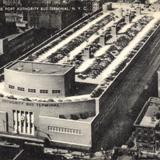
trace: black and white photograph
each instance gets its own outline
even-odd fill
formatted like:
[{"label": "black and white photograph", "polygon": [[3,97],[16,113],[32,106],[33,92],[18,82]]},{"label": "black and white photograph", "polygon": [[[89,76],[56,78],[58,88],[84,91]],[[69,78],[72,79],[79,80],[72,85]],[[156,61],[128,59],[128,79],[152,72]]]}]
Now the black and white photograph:
[{"label": "black and white photograph", "polygon": [[0,160],[160,160],[160,0],[0,0]]}]

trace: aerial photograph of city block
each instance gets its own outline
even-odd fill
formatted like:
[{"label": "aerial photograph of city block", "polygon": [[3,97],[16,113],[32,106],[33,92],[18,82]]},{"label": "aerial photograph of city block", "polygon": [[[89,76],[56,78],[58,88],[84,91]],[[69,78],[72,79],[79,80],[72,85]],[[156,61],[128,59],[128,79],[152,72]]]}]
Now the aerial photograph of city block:
[{"label": "aerial photograph of city block", "polygon": [[160,160],[160,0],[0,0],[0,160]]}]

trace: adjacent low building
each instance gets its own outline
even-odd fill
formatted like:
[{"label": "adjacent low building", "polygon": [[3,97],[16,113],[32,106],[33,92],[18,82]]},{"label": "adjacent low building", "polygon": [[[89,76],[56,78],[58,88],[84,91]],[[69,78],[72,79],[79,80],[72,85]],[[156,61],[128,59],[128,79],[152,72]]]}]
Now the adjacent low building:
[{"label": "adjacent low building", "polygon": [[34,34],[34,30],[33,28],[30,28],[26,29],[26,30],[22,32],[18,32],[13,34],[11,34],[2,38],[0,38],[0,55],[5,55],[6,57],[7,53],[9,55],[23,53],[34,47],[35,43]]},{"label": "adjacent low building", "polygon": [[159,68],[157,72],[158,84],[158,97],[150,97],[144,105],[136,120],[134,124],[136,130],[135,133],[135,139],[136,145],[142,156],[152,156],[147,154],[153,154],[153,158],[155,156],[159,156],[160,152],[160,144],[159,146],[160,140],[160,97],[160,92],[159,88],[160,84],[159,83],[160,81],[159,76],[160,78],[159,72]]},{"label": "adjacent low building", "polygon": [[160,100],[159,98],[151,97],[145,104],[139,115],[134,124],[134,125],[136,128],[136,144],[139,150],[151,152],[155,152],[159,150],[160,148],[159,144],[160,130]]},{"label": "adjacent low building", "polygon": [[[5,18],[6,22],[15,22],[18,27],[22,27],[23,28],[26,26],[28,26],[36,28],[57,29],[62,29],[68,26],[73,23],[77,20],[82,17],[82,13],[83,11],[81,2],[77,2],[69,0],[70,1],[54,0],[36,0],[29,1],[31,0],[21,1],[13,1],[3,0],[3,4],[8,7],[12,6],[14,7],[16,6],[20,8],[16,10],[6,10],[5,13]],[[82,9],[77,9],[80,7]],[[69,19],[67,18],[70,17]]]}]

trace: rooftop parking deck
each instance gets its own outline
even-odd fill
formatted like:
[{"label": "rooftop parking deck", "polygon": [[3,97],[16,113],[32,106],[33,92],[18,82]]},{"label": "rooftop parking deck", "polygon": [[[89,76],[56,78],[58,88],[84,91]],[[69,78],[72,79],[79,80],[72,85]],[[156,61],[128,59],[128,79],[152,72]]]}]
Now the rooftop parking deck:
[{"label": "rooftop parking deck", "polygon": [[[42,48],[37,51],[24,60],[29,60],[35,62],[45,62],[61,64],[66,65],[71,65],[75,66],[75,81],[83,84],[86,83],[101,86],[102,84],[104,90],[111,85],[114,80],[118,77],[122,70],[127,67],[127,66],[137,54],[151,35],[156,30],[160,23],[160,16],[159,12],[150,12],[148,9],[137,14],[136,7],[143,7],[143,6],[124,4],[122,3],[121,5],[113,4],[113,10],[109,10],[106,12],[100,12],[94,15],[87,20],[79,24],[72,29],[68,31],[63,35],[54,40],[46,45]],[[123,8],[123,15],[117,14],[120,12],[116,8],[117,7],[118,9]],[[49,69],[48,73],[55,72],[60,73],[64,71],[57,71],[56,69],[52,71]],[[40,72],[41,70],[33,68],[36,72]],[[130,15],[129,20],[126,20],[126,16]],[[28,72],[33,72],[32,67]],[[42,74],[43,73],[47,72],[42,69]]]},{"label": "rooftop parking deck", "polygon": [[[88,24],[77,31],[81,34],[74,34],[63,40],[59,43],[61,44],[65,41],[65,45],[57,50],[53,51],[57,46],[53,47],[52,52],[49,56],[47,52],[39,57],[45,58],[42,61],[61,64],[70,64],[75,66],[77,74],[76,79],[79,82],[91,83],[95,84],[99,84],[99,82],[111,76],[114,71],[125,61],[129,62],[128,57],[131,52],[138,44],[141,40],[139,36],[140,34],[142,39],[143,39],[148,32],[158,23],[159,17],[152,15],[132,15],[131,23],[127,24],[124,22],[124,18],[120,18],[111,11],[102,15],[100,14],[97,18],[92,21],[92,23]],[[111,32],[107,39],[105,45],[100,44],[100,36],[111,31],[111,27],[117,25],[117,34],[113,35]],[[90,51],[93,57],[89,58],[85,58],[84,55],[88,53],[84,52],[87,47]],[[38,57],[33,61],[41,61]],[[87,31],[85,30],[86,26],[88,29]],[[68,42],[65,40],[70,39]]]}]

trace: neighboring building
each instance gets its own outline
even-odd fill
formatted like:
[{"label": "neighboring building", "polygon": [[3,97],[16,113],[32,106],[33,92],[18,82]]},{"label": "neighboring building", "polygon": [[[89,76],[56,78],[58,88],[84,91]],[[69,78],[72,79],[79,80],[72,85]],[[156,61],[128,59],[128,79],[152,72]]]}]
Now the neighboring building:
[{"label": "neighboring building", "polygon": [[[77,20],[82,17],[82,10],[82,6],[80,2],[75,0],[71,1],[72,0],[66,1],[60,0],[54,1],[56,0],[51,0],[27,1],[20,1],[22,0],[16,1],[10,1],[4,0],[5,1],[3,3],[7,6],[22,6],[28,8],[32,7],[33,8],[39,7],[43,7],[43,9],[35,10],[31,10],[13,11],[8,11],[5,13],[6,21],[7,22],[13,21],[16,22],[17,26],[23,27],[27,25],[31,27],[38,28],[48,28],[46,29],[56,28],[61,29],[66,27]],[[56,8],[49,11],[49,7]],[[81,9],[78,9],[79,6]],[[64,8],[68,8],[67,10]],[[73,9],[70,8],[75,8]]]},{"label": "neighboring building", "polygon": [[92,11],[95,12],[101,8],[102,6],[101,0],[92,0]]},{"label": "neighboring building", "polygon": [[28,26],[28,22],[23,20],[23,14],[21,13],[14,13],[16,12],[10,13],[7,12],[3,14],[5,14],[5,22],[8,23],[15,23],[16,27],[23,28],[21,29],[26,29]]},{"label": "neighboring building", "polygon": [[158,98],[154,98],[152,97],[146,102],[138,117],[135,122],[134,125],[136,128],[136,144],[139,150],[151,152],[155,152],[159,150],[160,148],[159,144],[160,132],[160,99]]},{"label": "neighboring building", "polygon": [[[5,82],[6,90],[10,93],[16,95],[20,95],[28,97],[41,98],[66,97],[71,95],[73,87],[74,87],[74,80],[75,76],[74,69],[73,67],[64,66],[53,64],[42,64],[40,63],[26,62],[21,61],[17,63],[10,67],[5,69]],[[17,78],[13,79],[13,74]],[[29,75],[32,74],[33,76]],[[15,89],[18,88],[18,90]]]},{"label": "neighboring building", "polygon": [[160,97],[160,67],[157,72],[158,76],[158,97]]},{"label": "neighboring building", "polygon": [[1,0],[4,2],[2,3],[9,6],[13,6],[14,4],[14,6],[19,5],[21,5],[21,0]]},{"label": "neighboring building", "polygon": [[160,79],[160,75],[159,68],[157,72],[158,76],[158,97],[153,97],[149,98],[147,102],[144,105],[134,124],[136,130],[135,131],[135,138],[136,146],[139,151],[139,156],[142,157],[151,158],[160,157],[160,97],[160,83],[159,85]]},{"label": "neighboring building", "polygon": [[[142,5],[134,6],[130,4],[112,4],[108,3],[104,5],[103,10],[96,13],[84,21],[78,24],[53,40],[47,41],[49,42],[37,50],[31,55],[22,61],[16,62],[7,67],[1,77],[0,90],[0,111],[1,115],[0,124],[0,137],[9,138],[20,139],[24,141],[31,141],[43,143],[48,142],[56,146],[78,149],[89,150],[93,149],[97,145],[97,140],[103,132],[111,122],[117,111],[119,106],[115,105],[119,97],[116,96],[109,100],[108,98],[115,89],[124,76],[130,69],[141,54],[145,53],[139,52],[154,39],[156,34],[160,32],[160,18],[158,13],[146,8]],[[129,19],[128,15],[132,16]]]},{"label": "neighboring building", "polygon": [[12,34],[0,39],[0,55],[5,55],[6,57],[7,53],[9,55],[14,54],[23,53],[28,50],[32,48],[33,47],[35,42],[34,41],[34,29],[32,28],[28,29],[24,30],[26,31],[20,32],[19,32]]},{"label": "neighboring building", "polygon": [[[135,130],[132,135],[132,138],[130,137],[134,143],[134,145],[132,149],[134,152],[135,153],[131,155],[135,155],[138,157],[135,159],[142,159],[140,158],[151,159],[159,159],[160,157],[160,86],[159,81],[160,83],[160,77],[159,68],[157,72],[158,74],[158,97],[150,97],[146,102],[142,108],[137,118],[134,123]],[[124,149],[124,153],[125,151],[128,155],[129,154],[131,150],[128,148]]]},{"label": "neighboring building", "polygon": [[160,156],[160,98],[151,97],[145,104],[135,122],[134,125],[136,127],[136,131],[135,140],[137,148],[139,153],[139,157],[150,158],[156,158],[156,156],[159,160]]},{"label": "neighboring building", "polygon": [[[5,15],[3,11],[0,11],[0,25],[4,23],[5,21]],[[1,0],[0,3],[0,7],[3,7],[3,1]]]}]

